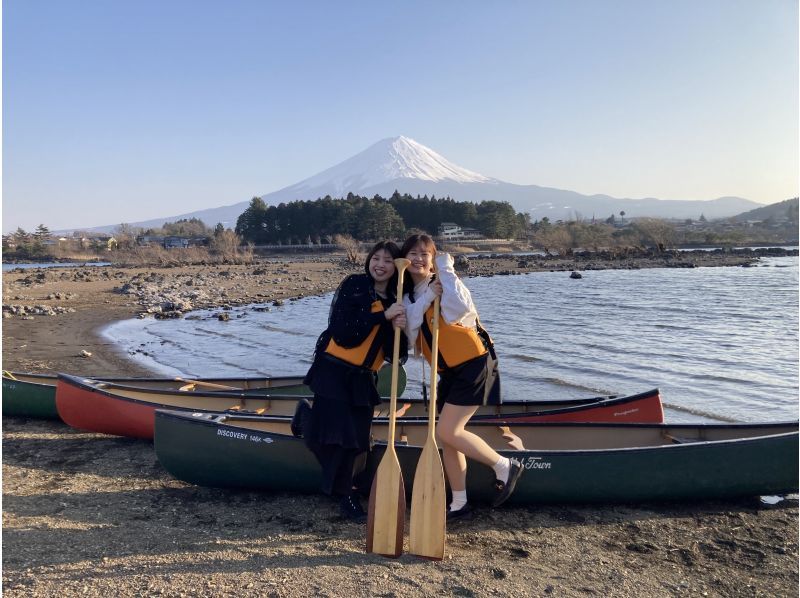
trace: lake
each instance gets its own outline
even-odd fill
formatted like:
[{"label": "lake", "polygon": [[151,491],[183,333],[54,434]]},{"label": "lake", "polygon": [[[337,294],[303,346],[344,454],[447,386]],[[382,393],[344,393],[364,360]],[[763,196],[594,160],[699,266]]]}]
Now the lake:
[{"label": "lake", "polygon": [[[584,272],[581,280],[570,279],[567,271],[466,279],[484,325],[494,338],[500,362],[504,396],[532,400],[571,398],[604,394],[632,394],[659,386],[668,421],[754,421],[798,419],[798,257],[764,258],[757,267],[611,270]],[[291,301],[263,312],[250,306],[232,309],[227,323],[215,318],[219,310],[199,311],[181,320],[128,320],[110,325],[103,333],[139,362],[161,373],[185,376],[286,375],[306,372],[317,336],[326,325],[331,294]],[[406,367],[409,378],[406,396],[421,394],[422,361],[411,357]]]}]

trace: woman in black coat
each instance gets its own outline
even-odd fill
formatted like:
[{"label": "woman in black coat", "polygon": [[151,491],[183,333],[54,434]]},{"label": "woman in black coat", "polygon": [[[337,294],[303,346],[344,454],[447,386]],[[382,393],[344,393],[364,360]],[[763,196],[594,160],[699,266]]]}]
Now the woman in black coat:
[{"label": "woman in black coat", "polygon": [[[350,275],[341,283],[333,298],[327,328],[318,338],[313,363],[306,377],[306,382],[314,393],[313,407],[303,427],[304,440],[320,462],[323,476],[322,491],[339,499],[341,514],[347,519],[364,521],[367,517],[356,492],[357,476],[363,470],[370,445],[370,436],[374,407],[381,402],[377,387],[377,372],[385,361],[392,361],[394,328],[405,328],[405,309],[395,296],[397,275],[393,259],[399,256],[399,249],[393,242],[380,242],[374,246],[367,257],[364,274]],[[402,335],[400,362],[405,362],[407,355],[407,343]]]}]

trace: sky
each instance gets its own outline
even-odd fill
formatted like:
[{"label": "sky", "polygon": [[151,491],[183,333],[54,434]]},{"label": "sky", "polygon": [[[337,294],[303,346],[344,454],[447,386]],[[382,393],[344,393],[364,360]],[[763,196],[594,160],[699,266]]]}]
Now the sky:
[{"label": "sky", "polygon": [[431,148],[458,165],[504,181],[631,198],[698,199],[737,196],[768,204],[798,195],[798,0],[552,0],[491,2],[468,0],[381,2],[368,1],[154,0],[119,1],[3,0],[2,69],[2,231],[46,225],[51,229],[78,228],[157,218],[244,201],[291,185],[354,155],[382,138],[405,135]]}]

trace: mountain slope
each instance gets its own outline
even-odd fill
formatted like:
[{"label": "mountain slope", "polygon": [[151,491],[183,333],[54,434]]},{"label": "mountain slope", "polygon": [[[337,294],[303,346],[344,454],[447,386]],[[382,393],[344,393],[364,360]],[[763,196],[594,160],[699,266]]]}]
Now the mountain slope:
[{"label": "mountain slope", "polygon": [[793,198],[784,201],[757,208],[734,216],[734,219],[738,221],[758,220],[763,221],[771,218],[776,221],[797,219],[798,211],[798,198]]}]

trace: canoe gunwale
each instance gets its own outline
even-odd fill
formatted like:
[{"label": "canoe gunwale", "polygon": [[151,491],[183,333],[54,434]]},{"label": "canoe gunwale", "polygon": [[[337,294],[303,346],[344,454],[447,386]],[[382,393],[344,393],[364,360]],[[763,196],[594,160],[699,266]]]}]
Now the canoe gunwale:
[{"label": "canoe gunwale", "polygon": [[44,382],[36,382],[29,380],[8,377],[4,372],[2,378],[3,382],[24,384],[42,388],[51,388],[55,385],[57,378],[55,375],[40,374],[30,374],[26,373],[10,372],[12,374],[27,377],[37,377],[53,382],[49,384]]},{"label": "canoe gunwale", "polygon": [[[522,399],[505,400],[501,405],[534,408],[533,411],[514,413],[513,417],[525,417],[538,412],[554,415],[571,412],[578,407],[590,407],[594,406],[615,407],[653,397],[659,397],[659,389],[655,388],[650,390],[631,395],[613,395],[593,397],[586,399],[535,401],[529,401]],[[81,377],[60,373],[57,379],[85,390],[101,393],[111,398],[151,405],[166,409],[174,407],[168,404],[119,395],[112,392],[114,388],[130,392],[146,392],[146,394],[176,396],[178,391],[163,389],[148,389],[121,385],[97,378]],[[194,392],[180,396],[220,398],[240,399],[259,399],[260,395],[244,392],[225,391],[213,392]],[[272,393],[263,397],[269,400],[289,400],[296,401],[305,395]],[[421,398],[398,397],[398,401],[406,403],[423,403]],[[559,408],[547,410],[538,409],[549,404],[564,405]],[[107,388],[102,388],[92,383],[107,384]],[[419,417],[427,422],[427,415]],[[174,409],[185,409],[176,405]],[[291,380],[297,377],[284,377]],[[304,398],[311,398],[311,394]]]},{"label": "canoe gunwale", "polygon": [[[590,449],[525,449],[521,450],[510,447],[498,450],[506,453],[569,454],[640,450],[661,450],[669,448],[687,448],[710,444],[719,445],[730,443],[796,436],[800,435],[800,420],[772,422],[671,424],[628,423],[623,424],[602,422],[524,423],[525,428],[547,427],[566,427],[588,429],[610,428],[641,429],[713,429],[744,430],[756,428],[796,428],[792,431],[737,438],[711,439],[688,439],[684,442],[677,444],[665,439],[665,443],[660,445],[625,447]],[[243,421],[266,421],[278,423],[288,423],[291,418],[283,416],[266,416],[205,412],[197,411],[190,416],[183,410],[156,409],[155,415],[162,418],[187,419],[195,423],[213,427],[223,427],[230,430],[258,434],[292,438],[299,438],[290,434],[245,428],[226,423],[227,419]],[[469,426],[490,427],[500,427],[504,422],[471,421]],[[420,449],[421,445],[408,444],[396,439],[394,447]],[[389,445],[385,440],[374,440],[374,446],[384,448]],[[423,426],[428,420],[403,422]]]}]

